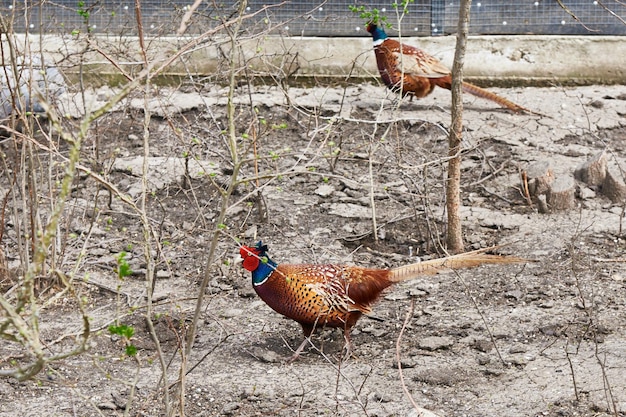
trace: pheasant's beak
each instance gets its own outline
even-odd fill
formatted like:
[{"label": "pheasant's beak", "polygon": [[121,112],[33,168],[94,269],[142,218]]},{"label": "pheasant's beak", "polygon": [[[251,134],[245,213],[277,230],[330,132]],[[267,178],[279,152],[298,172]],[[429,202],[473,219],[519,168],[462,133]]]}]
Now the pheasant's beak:
[{"label": "pheasant's beak", "polygon": [[241,264],[242,267],[243,265],[243,257],[239,254],[238,254],[234,257],[234,259],[233,261],[235,265]]}]

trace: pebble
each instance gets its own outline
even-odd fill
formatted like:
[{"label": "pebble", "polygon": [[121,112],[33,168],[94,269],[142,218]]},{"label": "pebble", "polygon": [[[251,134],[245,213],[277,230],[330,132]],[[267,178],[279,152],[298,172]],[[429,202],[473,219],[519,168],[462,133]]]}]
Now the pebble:
[{"label": "pebble", "polygon": [[239,316],[244,313],[242,309],[232,308],[233,309],[228,309],[223,311],[220,315],[223,318],[231,318]]},{"label": "pebble", "polygon": [[490,340],[484,339],[479,339],[470,344],[475,349],[481,352],[486,353],[490,352],[493,348],[493,344]]},{"label": "pebble", "polygon": [[516,300],[520,300],[523,296],[523,292],[519,290],[511,290],[513,291],[508,291],[505,295],[506,298],[511,298]]},{"label": "pebble", "polygon": [[366,333],[372,334],[374,336],[378,338],[380,338],[387,334],[387,332],[384,328],[373,326],[369,326],[362,329],[363,332]]},{"label": "pebble", "polygon": [[225,404],[222,409],[222,415],[233,415],[240,408],[240,404],[235,402],[232,402]]},{"label": "pebble", "polygon": [[258,348],[253,349],[252,354],[256,357],[263,362],[268,363],[277,363],[281,362],[283,358],[273,351],[265,349],[260,348],[256,347]]},{"label": "pebble", "polygon": [[329,213],[327,214],[347,218],[362,218],[367,219],[371,218],[371,208],[360,205],[349,203],[337,203],[330,205]]},{"label": "pebble", "polygon": [[114,403],[111,401],[105,401],[98,404],[97,407],[98,408],[102,410],[114,410],[118,409],[118,408],[115,403]]},{"label": "pebble", "polygon": [[454,344],[454,340],[450,337],[446,337],[432,336],[433,337],[428,337],[421,339],[418,343],[419,348],[430,351],[433,351],[442,349],[446,349],[450,347]]},{"label": "pebble", "polygon": [[322,184],[315,190],[315,194],[316,194],[323,197],[327,197],[333,194],[335,190],[335,189],[332,185],[328,184]]},{"label": "pebble", "polygon": [[513,346],[509,349],[509,353],[514,354],[519,353],[523,353],[527,352],[527,348],[525,346],[521,345],[516,345],[514,346]]},{"label": "pebble", "polygon": [[579,197],[583,200],[593,199],[596,198],[596,192],[591,189],[587,187],[581,187],[579,191]]},{"label": "pebble", "polygon": [[[410,356],[408,357],[401,357],[400,362],[401,368],[404,369],[410,368],[414,368],[418,365],[416,357]],[[397,370],[398,366],[397,359],[394,358],[392,365],[393,368]]]},{"label": "pebble", "polygon": [[123,409],[126,407],[128,395],[127,391],[122,391],[118,392],[115,392],[111,393],[112,398],[113,400],[114,405],[115,403],[117,409]]},{"label": "pebble", "polygon": [[524,367],[528,364],[528,360],[526,357],[519,355],[521,356],[514,356],[510,358],[508,360],[511,365]]},{"label": "pebble", "polygon": [[167,279],[171,277],[171,272],[167,270],[158,270],[156,273],[156,279]]},{"label": "pebble", "polygon": [[489,355],[482,353],[478,355],[476,359],[478,364],[481,365],[485,365],[489,364],[491,360],[489,356]]},{"label": "pebble", "polygon": [[377,392],[372,392],[369,396],[370,399],[376,402],[381,403],[386,403],[391,401],[392,400],[389,394],[384,394],[380,392],[376,391]]}]

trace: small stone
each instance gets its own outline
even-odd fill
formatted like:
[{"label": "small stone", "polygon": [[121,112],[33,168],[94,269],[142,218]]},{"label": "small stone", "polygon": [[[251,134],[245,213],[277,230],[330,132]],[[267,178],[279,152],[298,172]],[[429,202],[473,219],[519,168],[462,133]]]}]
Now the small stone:
[{"label": "small stone", "polygon": [[224,311],[220,314],[221,317],[226,318],[230,318],[239,316],[244,313],[242,309],[231,308],[233,309],[228,309]]},{"label": "small stone", "polygon": [[428,351],[432,351],[450,348],[454,344],[454,340],[450,337],[446,337],[432,336],[433,337],[428,337],[421,339],[418,343],[418,347]]},{"label": "small stone", "polygon": [[407,292],[411,297],[420,297],[429,294],[429,292],[423,288],[413,287],[414,288],[409,288]]},{"label": "small stone", "polygon": [[331,215],[347,218],[357,218],[370,219],[372,214],[370,208],[360,205],[349,203],[338,203],[334,204],[331,204],[330,209],[328,214]]},{"label": "small stone", "polygon": [[583,200],[585,200],[594,199],[596,196],[596,192],[591,189],[592,188],[585,187],[581,187],[578,193],[578,197]]},{"label": "small stone", "polygon": [[240,406],[239,403],[231,402],[226,404],[225,404],[222,409],[222,415],[233,415],[238,410]]},{"label": "small stone", "polygon": [[105,401],[98,404],[97,407],[98,408],[102,410],[117,410],[118,408],[115,403],[112,402],[114,401]]},{"label": "small stone", "polygon": [[127,392],[114,392],[116,393],[111,393],[112,398],[114,403],[118,409],[123,409],[126,407],[127,401],[127,396],[128,398]]},{"label": "small stone", "polygon": [[504,370],[500,368],[493,366],[494,367],[490,367],[484,370],[484,374],[488,376],[501,376],[504,372]]},{"label": "small stone", "polygon": [[328,184],[321,184],[315,191],[316,194],[323,197],[327,197],[333,194],[335,190],[335,189],[332,185]]},{"label": "small stone", "polygon": [[490,352],[493,348],[493,344],[490,340],[482,339],[478,339],[469,345],[473,348],[481,352],[486,353]]},{"label": "small stone", "polygon": [[487,365],[491,360],[489,356],[489,355],[482,353],[478,355],[476,359],[478,364],[481,365]]},{"label": "small stone", "polygon": [[[400,362],[400,363],[402,369],[413,368],[417,366],[417,362],[415,358],[413,357],[401,357]],[[394,357],[393,364],[393,368],[396,369],[398,368],[398,364],[396,359]]]},{"label": "small stone", "polygon": [[526,357],[522,356],[514,356],[510,358],[509,359],[509,363],[515,366],[523,367],[527,365],[528,363],[528,361]]},{"label": "small stone", "polygon": [[145,277],[146,273],[146,269],[140,266],[143,263],[136,262],[132,262],[134,263],[130,263],[131,271],[132,271],[131,275],[134,277]]},{"label": "small stone", "polygon": [[169,293],[167,292],[154,292],[152,296],[152,301],[155,302],[163,301],[168,299],[169,297]]},{"label": "small stone", "polygon": [[604,107],[604,103],[600,100],[595,100],[591,102],[590,101],[589,106],[599,109],[600,109]]},{"label": "small stone", "polygon": [[377,338],[381,338],[387,334],[387,332],[385,329],[381,328],[376,328],[370,333]]},{"label": "small stone", "polygon": [[508,291],[505,295],[506,298],[512,298],[510,299],[520,300],[523,296],[523,292],[519,290],[511,290],[513,291]]},{"label": "small stone", "polygon": [[527,350],[527,348],[523,345],[514,345],[509,349],[509,353],[514,354],[521,353],[525,353]]},{"label": "small stone", "polygon": [[171,277],[171,272],[167,270],[160,270],[156,272],[156,279],[166,279]]},{"label": "small stone", "polygon": [[273,351],[261,348],[262,347],[256,347],[251,352],[253,356],[263,362],[268,363],[277,363],[281,362],[283,358]]},{"label": "small stone", "polygon": [[389,396],[388,394],[384,394],[379,392],[374,392],[369,395],[370,399],[378,403],[386,403],[391,401],[392,400]]}]

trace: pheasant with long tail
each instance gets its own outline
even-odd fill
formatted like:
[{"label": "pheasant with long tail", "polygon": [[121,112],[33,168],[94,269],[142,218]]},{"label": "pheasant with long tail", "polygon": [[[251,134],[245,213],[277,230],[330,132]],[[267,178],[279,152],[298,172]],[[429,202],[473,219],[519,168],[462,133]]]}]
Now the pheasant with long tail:
[{"label": "pheasant with long tail", "polygon": [[[396,40],[389,38],[383,29],[374,22],[369,22],[365,28],[373,36],[374,49],[379,73],[385,85],[394,92],[401,92],[403,97],[408,95],[412,97],[422,98],[431,93],[436,86],[451,90],[452,80],[451,71],[438,60],[421,49],[408,45],[402,44]],[[517,113],[525,112],[529,113],[533,112],[494,93],[467,82],[463,82],[463,91],[482,98],[490,100]]]},{"label": "pheasant with long tail", "polygon": [[330,327],[343,328],[347,351],[351,353],[351,344],[350,331],[362,315],[370,315],[373,303],[377,300],[383,290],[396,283],[435,273],[442,270],[473,267],[485,264],[505,264],[525,262],[526,260],[517,257],[486,254],[490,248],[422,262],[391,269],[372,269],[354,266],[327,264],[323,265],[311,264],[278,264],[267,256],[268,247],[260,241],[254,246],[241,246],[240,251],[244,268],[252,273],[252,283],[255,290],[262,300],[275,311],[299,323],[302,327],[305,338],[290,360],[295,360],[306,346],[309,338],[316,327]]}]

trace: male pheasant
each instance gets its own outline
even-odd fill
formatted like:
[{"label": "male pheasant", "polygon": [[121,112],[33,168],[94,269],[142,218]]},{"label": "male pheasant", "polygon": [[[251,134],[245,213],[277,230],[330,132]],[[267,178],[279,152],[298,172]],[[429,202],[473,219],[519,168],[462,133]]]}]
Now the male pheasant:
[{"label": "male pheasant", "polygon": [[[369,22],[366,27],[367,31],[372,34],[375,54],[380,75],[386,86],[394,92],[401,92],[403,97],[408,95],[412,97],[422,98],[431,93],[436,86],[451,90],[452,80],[451,71],[438,60],[424,51],[412,46],[402,44],[396,40],[388,38],[383,28],[378,26],[373,22]],[[469,83],[463,81],[463,91],[495,102],[517,113],[525,112],[534,113],[529,110],[489,91]]]},{"label": "male pheasant", "polygon": [[240,251],[244,268],[252,273],[253,287],[262,300],[277,312],[299,323],[302,327],[305,338],[290,360],[296,359],[305,347],[310,336],[315,328],[324,326],[343,328],[347,351],[351,351],[350,331],[363,314],[367,315],[371,314],[371,307],[383,290],[396,283],[424,275],[433,274],[440,270],[479,266],[483,264],[501,264],[525,262],[523,258],[487,254],[485,249],[408,265],[388,270],[380,269],[371,269],[348,265],[278,264],[267,256],[267,246],[260,241],[254,246],[241,246]]}]

